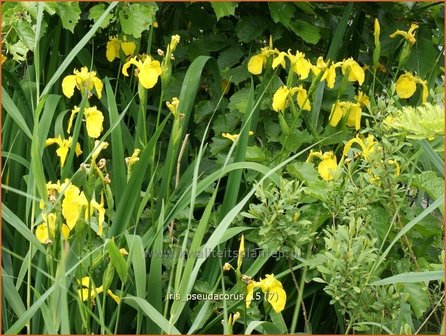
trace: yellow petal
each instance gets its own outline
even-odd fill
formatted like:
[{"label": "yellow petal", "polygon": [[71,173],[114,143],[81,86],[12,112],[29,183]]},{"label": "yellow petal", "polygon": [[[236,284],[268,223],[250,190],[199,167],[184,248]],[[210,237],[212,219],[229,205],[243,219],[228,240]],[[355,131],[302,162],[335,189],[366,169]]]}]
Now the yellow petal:
[{"label": "yellow petal", "polygon": [[346,124],[348,127],[355,127],[356,130],[359,130],[360,126],[361,117],[362,111],[359,104],[357,103],[353,103],[355,104],[350,104],[350,108],[349,108],[346,113],[348,113],[347,117]]},{"label": "yellow petal", "polygon": [[285,58],[284,58],[287,54],[284,52],[280,52],[278,56],[274,58],[272,64],[272,68],[274,69],[280,64],[284,69],[286,66]]},{"label": "yellow petal", "polygon": [[69,75],[65,77],[62,82],[62,90],[64,94],[67,98],[71,98],[72,97],[74,93],[74,89],[76,86],[76,75]]},{"label": "yellow petal", "polygon": [[358,63],[351,58],[349,58],[343,62],[342,69],[342,73],[345,75],[348,71],[348,80],[351,81],[356,81],[361,85],[363,84],[365,76],[364,70],[362,68]]},{"label": "yellow petal", "polygon": [[110,289],[107,292],[107,294],[118,304],[120,304],[121,300],[119,296],[115,295]]},{"label": "yellow petal", "polygon": [[172,36],[171,37],[171,41],[169,45],[169,50],[171,54],[174,50],[175,50],[177,46],[180,41],[180,36],[176,34]]},{"label": "yellow petal", "polygon": [[284,112],[285,109],[287,104],[287,101],[290,91],[286,86],[279,88],[275,93],[273,97],[273,101],[272,106],[273,110],[277,112]]},{"label": "yellow petal", "polygon": [[75,148],[75,152],[76,156],[78,156],[82,154],[83,153],[81,149],[80,145],[77,141]]},{"label": "yellow petal", "polygon": [[63,224],[61,230],[62,235],[65,241],[66,240],[69,238],[70,231],[71,231],[67,225],[65,224]]},{"label": "yellow petal", "polygon": [[268,303],[269,302],[276,313],[279,313],[284,310],[286,302],[286,298],[287,298],[285,290],[283,289],[281,283],[280,286],[274,286],[270,287],[268,292],[266,293],[267,299]]},{"label": "yellow petal", "polygon": [[60,157],[61,165],[61,167],[63,167],[68,153],[70,144],[65,140],[64,139],[64,143],[56,150],[56,154]]},{"label": "yellow petal", "polygon": [[404,99],[412,97],[416,90],[416,78],[409,72],[407,72],[399,77],[396,84],[396,92],[399,97]]},{"label": "yellow petal", "polygon": [[128,69],[132,64],[135,65],[139,70],[142,66],[142,62],[136,59],[138,58],[136,56],[132,58],[129,61],[124,64],[122,70],[122,74],[125,76],[129,76],[128,71]]},{"label": "yellow petal", "polygon": [[264,63],[266,61],[266,57],[264,55],[258,54],[260,55],[255,55],[251,57],[248,63],[248,71],[252,74],[257,75],[261,74],[263,69]]},{"label": "yellow petal", "polygon": [[121,248],[120,250],[119,248],[119,253],[123,256],[127,256],[129,254],[127,250],[125,248]]},{"label": "yellow petal", "polygon": [[46,244],[49,240],[49,232],[47,224],[41,224],[37,226],[35,234],[37,238],[42,244]]},{"label": "yellow petal", "polygon": [[339,102],[336,103],[332,105],[330,120],[330,125],[334,127],[336,127],[341,119],[343,115],[343,111],[342,110]]},{"label": "yellow petal", "polygon": [[157,61],[151,61],[148,65],[144,64],[144,65],[140,70],[138,77],[140,82],[144,88],[148,89],[153,88],[156,84],[161,73],[162,73],[160,63]]},{"label": "yellow petal", "polygon": [[120,41],[116,38],[112,38],[107,42],[106,49],[106,57],[109,62],[112,62],[115,58],[119,58],[120,45]]},{"label": "yellow petal", "polygon": [[324,74],[327,83],[327,87],[331,89],[333,88],[335,83],[336,77],[336,73],[335,66],[333,65],[331,65],[326,71]]},{"label": "yellow petal", "polygon": [[374,35],[375,45],[377,45],[381,42],[379,40],[380,34],[380,26],[379,22],[377,18],[375,18],[374,23]]},{"label": "yellow petal", "polygon": [[253,299],[253,294],[254,290],[257,286],[257,284],[256,282],[252,282],[247,285],[247,290],[246,297],[245,301],[247,309],[249,307]]},{"label": "yellow petal", "polygon": [[312,67],[311,62],[304,58],[303,54],[299,53],[297,54],[302,54],[297,56],[296,63],[293,65],[292,70],[301,77],[302,81],[303,80],[307,78]]},{"label": "yellow petal", "polygon": [[334,174],[337,168],[337,160],[335,155],[331,152],[324,154],[325,158],[322,160],[318,166],[318,171],[320,175],[324,180],[329,181],[333,179],[334,178]]},{"label": "yellow petal", "polygon": [[311,111],[311,109],[310,100],[309,102],[307,91],[301,87],[300,87],[297,93],[297,102],[299,107],[303,110]]},{"label": "yellow petal", "polygon": [[75,106],[71,113],[68,123],[67,129],[67,133],[70,134],[71,130],[72,124],[74,120],[75,115],[79,112],[80,109],[76,106]]},{"label": "yellow petal", "polygon": [[96,93],[99,99],[101,99],[102,95],[103,84],[101,80],[99,78],[95,77],[94,76],[91,80],[92,85],[93,84],[96,91]]},{"label": "yellow petal", "polygon": [[88,136],[95,139],[99,137],[103,129],[103,125],[104,117],[102,113],[95,106],[93,107],[85,108],[84,113],[86,120],[86,124],[87,132]]},{"label": "yellow petal", "polygon": [[129,41],[131,42],[123,42],[121,43],[121,47],[123,51],[126,56],[133,55],[135,51],[136,47],[136,46],[135,42],[133,42]]}]

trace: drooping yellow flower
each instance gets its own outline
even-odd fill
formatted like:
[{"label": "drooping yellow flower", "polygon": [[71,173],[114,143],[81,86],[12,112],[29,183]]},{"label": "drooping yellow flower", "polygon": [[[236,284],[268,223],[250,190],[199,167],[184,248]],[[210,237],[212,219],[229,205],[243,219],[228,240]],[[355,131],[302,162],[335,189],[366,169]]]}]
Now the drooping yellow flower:
[{"label": "drooping yellow flower", "polygon": [[311,150],[306,162],[311,162],[314,157],[315,157],[321,160],[318,166],[318,171],[320,175],[324,180],[329,181],[333,179],[337,168],[337,159],[332,151],[323,153],[321,152],[323,151],[315,152]]},{"label": "drooping yellow flower", "polygon": [[279,112],[284,112],[285,109],[287,105],[287,100],[290,94],[290,90],[288,87],[284,86],[282,87],[281,87],[274,93],[272,107],[274,111]]},{"label": "drooping yellow flower", "polygon": [[418,24],[412,23],[408,31],[397,30],[392,34],[389,36],[392,38],[394,38],[399,35],[403,36],[406,40],[411,45],[415,44],[416,41],[414,31],[420,26],[416,25]]},{"label": "drooping yellow flower", "polygon": [[261,74],[267,62],[269,56],[274,55],[280,54],[278,50],[272,48],[271,41],[269,46],[261,48],[261,52],[251,57],[248,63],[248,71],[252,74],[257,75]]},{"label": "drooping yellow flower", "polygon": [[86,89],[90,93],[94,88],[99,99],[102,97],[102,93],[103,85],[102,81],[96,76],[96,72],[94,71],[89,72],[87,67],[82,67],[80,72],[76,69],[73,71],[74,75],[69,75],[64,78],[62,82],[62,89],[64,94],[67,98],[71,98],[74,93],[74,89],[76,88],[82,92],[83,94]]},{"label": "drooping yellow flower", "polygon": [[312,67],[312,65],[310,61],[305,58],[305,54],[300,52],[296,52],[295,56],[290,53],[288,53],[288,58],[290,59],[291,63],[291,69],[298,75],[299,75],[302,80],[303,80],[309,77],[308,76]]},{"label": "drooping yellow flower", "polygon": [[422,87],[422,102],[425,103],[428,97],[428,89],[426,80],[422,80],[422,79],[414,75],[410,72],[406,72],[406,73],[400,76],[397,81],[396,85],[396,89],[397,95],[401,98],[406,99],[412,97],[416,90],[416,84],[420,84]]},{"label": "drooping yellow flower", "polygon": [[301,108],[303,110],[311,111],[311,105],[308,96],[307,90],[306,90],[301,86],[303,85],[299,85],[299,86],[292,89],[292,93],[297,92],[297,101],[299,108]]},{"label": "drooping yellow flower", "polygon": [[283,66],[281,67],[283,68],[287,67],[286,66],[285,56],[287,56],[287,53],[283,52],[280,52],[273,60],[272,64],[272,68],[274,69],[279,65]]},{"label": "drooping yellow flower", "polygon": [[136,56],[132,58],[126,63],[123,65],[122,72],[124,76],[129,76],[128,69],[132,64],[136,66],[138,71],[136,72],[138,77],[139,81],[144,88],[149,89],[154,87],[157,83],[158,79],[162,72],[160,62],[156,60],[153,60],[149,55],[143,55],[140,59]]},{"label": "drooping yellow flower", "polygon": [[275,278],[273,274],[266,274],[265,279],[261,279],[257,284],[266,295],[267,301],[269,302],[276,313],[280,313],[285,308],[286,300],[287,296],[285,290],[284,290],[281,282]]},{"label": "drooping yellow flower", "polygon": [[336,127],[341,119],[344,117],[347,117],[345,125],[349,127],[355,127],[355,129],[359,131],[362,112],[361,107],[359,103],[347,102],[336,102],[332,107],[330,117],[330,126]]},{"label": "drooping yellow flower", "polygon": [[[72,146],[72,139],[71,135],[68,139],[62,139],[60,135],[56,138],[48,138],[45,143],[45,147],[53,144],[57,144],[59,147],[56,151],[57,156],[61,157],[60,158],[61,163],[61,167],[63,167],[70,147]],[[81,148],[79,143],[76,143],[75,150],[76,157],[83,153],[82,152]]]},{"label": "drooping yellow flower", "polygon": [[98,138],[103,130],[103,125],[104,117],[102,113],[95,107],[97,106],[95,106],[86,108],[85,107],[84,114],[86,122],[87,133],[89,137],[94,138]]},{"label": "drooping yellow flower", "polygon": [[335,83],[336,77],[336,68],[340,67],[342,64],[342,62],[332,63],[330,66],[324,61],[322,56],[320,56],[317,61],[316,65],[312,65],[311,69],[314,75],[317,76],[322,70],[323,74],[320,80],[323,81],[325,80],[328,88],[333,88]]},{"label": "drooping yellow flower", "polygon": [[342,66],[342,73],[344,76],[347,72],[348,74],[348,80],[353,82],[357,81],[359,85],[362,85],[364,81],[365,75],[363,68],[352,58],[348,59],[343,61]]},{"label": "drooping yellow flower", "polygon": [[111,37],[107,43],[106,48],[106,57],[109,62],[112,62],[115,58],[119,58],[119,54],[121,46],[121,44],[120,40],[115,37]]},{"label": "drooping yellow flower", "polygon": [[81,192],[79,188],[71,183],[67,178],[61,189],[65,189],[64,196],[62,203],[62,214],[66,222],[69,229],[72,230],[81,216],[81,213],[84,207],[86,207],[88,203],[86,198],[83,192]]},{"label": "drooping yellow flower", "polygon": [[240,271],[243,262],[243,258],[245,254],[245,247],[244,240],[244,236],[243,234],[240,241],[239,252],[238,250],[237,266],[237,270]]},{"label": "drooping yellow flower", "polygon": [[[78,290],[78,294],[79,298],[83,301],[89,300],[94,304],[94,300],[96,296],[104,291],[102,284],[100,287],[96,287],[94,283],[90,277],[83,277],[79,282],[82,288]],[[108,291],[107,289],[107,294],[119,305],[121,300],[120,300],[119,296],[115,295],[110,289]]]},{"label": "drooping yellow flower", "polygon": [[358,144],[361,148],[361,154],[364,158],[365,160],[369,161],[370,159],[370,155],[374,152],[378,145],[378,142],[376,142],[374,136],[370,134],[366,137],[368,138],[363,139],[358,135],[354,138],[350,140],[346,143],[344,147],[343,156],[347,155],[351,147],[354,143]]},{"label": "drooping yellow flower", "polygon": [[[42,213],[43,223],[37,226],[36,231],[36,236],[39,241],[43,244],[48,244],[52,242],[55,238],[56,226],[56,220],[57,218],[55,213],[51,213],[47,215],[43,214]],[[62,236],[65,240],[69,237],[70,230],[66,224],[62,224],[61,228],[61,232]]]},{"label": "drooping yellow flower", "polygon": [[110,37],[106,47],[106,56],[109,62],[112,62],[115,58],[119,58],[120,56],[120,50],[122,49],[125,55],[127,56],[131,55],[135,52],[136,46],[135,42],[129,41],[127,41],[127,38],[128,37],[124,36],[122,41],[115,37]]}]

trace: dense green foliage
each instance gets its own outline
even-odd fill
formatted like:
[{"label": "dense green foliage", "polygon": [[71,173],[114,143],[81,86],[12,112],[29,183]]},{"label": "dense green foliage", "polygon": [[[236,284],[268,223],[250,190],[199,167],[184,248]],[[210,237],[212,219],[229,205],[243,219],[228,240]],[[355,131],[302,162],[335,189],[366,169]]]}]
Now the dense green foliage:
[{"label": "dense green foliage", "polygon": [[5,2],[2,11],[2,333],[59,334],[123,333],[128,334],[229,333],[239,334],[331,333],[404,334],[444,332],[444,263],[443,236],[444,202],[444,4],[431,2],[385,3],[222,2],[169,3]]}]

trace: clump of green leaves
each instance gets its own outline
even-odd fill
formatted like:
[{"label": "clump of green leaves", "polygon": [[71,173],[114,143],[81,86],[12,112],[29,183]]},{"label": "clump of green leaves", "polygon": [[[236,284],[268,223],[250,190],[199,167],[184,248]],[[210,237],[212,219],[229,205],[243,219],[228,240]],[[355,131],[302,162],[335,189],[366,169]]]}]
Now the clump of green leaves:
[{"label": "clump of green leaves", "polygon": [[286,255],[301,254],[302,247],[309,243],[315,233],[314,225],[311,221],[301,218],[301,212],[302,200],[304,196],[304,189],[299,181],[292,180],[291,181],[281,178],[279,187],[272,184],[266,186],[260,186],[256,191],[256,196],[260,202],[259,204],[251,204],[248,211],[243,213],[244,217],[252,219],[254,225],[258,226],[259,245],[265,249],[276,252],[281,252]]},{"label": "clump of green leaves", "polygon": [[[14,61],[25,61],[28,51],[34,51],[35,45],[35,35],[37,32],[37,24],[38,2],[7,2],[2,5],[2,37],[5,49],[2,52],[11,54]],[[43,11],[51,15],[57,14],[60,17],[63,27],[73,32],[73,30],[80,18],[81,11],[78,2],[47,2],[41,4]],[[41,24],[40,37],[44,34],[48,25],[44,19]]]}]

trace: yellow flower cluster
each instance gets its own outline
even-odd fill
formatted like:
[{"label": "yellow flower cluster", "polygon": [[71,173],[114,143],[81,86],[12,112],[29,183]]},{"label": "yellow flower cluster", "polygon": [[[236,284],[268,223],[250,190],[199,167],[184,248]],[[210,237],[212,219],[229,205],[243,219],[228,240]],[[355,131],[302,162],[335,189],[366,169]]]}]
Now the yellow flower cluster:
[{"label": "yellow flower cluster", "polygon": [[135,42],[129,41],[127,41],[127,37],[125,36],[124,35],[123,40],[119,40],[118,38],[114,37],[110,37],[106,47],[106,57],[109,62],[112,62],[115,58],[119,58],[120,56],[120,50],[124,51],[125,56],[129,56],[134,54],[136,47],[136,46]]},{"label": "yellow flower cluster", "polygon": [[162,72],[160,62],[151,58],[149,55],[142,55],[139,57],[135,56],[125,63],[122,69],[123,76],[129,76],[128,69],[131,65],[135,65],[137,68],[137,72],[134,73],[138,76],[139,81],[144,88],[149,89],[154,87],[157,83],[158,79]]},{"label": "yellow flower cluster", "polygon": [[396,85],[396,89],[397,95],[401,98],[406,99],[412,97],[416,90],[416,85],[419,84],[422,86],[422,92],[421,97],[423,103],[426,103],[428,96],[428,92],[427,81],[423,80],[419,77],[415,76],[410,72],[406,72],[406,73],[400,76],[397,81]]},{"label": "yellow flower cluster", "polygon": [[[85,221],[88,221],[96,212],[98,220],[98,225],[97,234],[102,237],[103,231],[103,223],[105,219],[105,211],[103,197],[100,204],[93,198],[89,203],[84,193],[77,186],[73,185],[68,178],[61,184],[58,180],[56,184],[51,182],[47,183],[47,194],[50,201],[55,202],[59,194],[63,194],[63,199],[61,203],[61,211],[64,222],[61,226],[61,232],[64,239],[68,239],[69,235],[81,217],[83,211]],[[38,225],[36,229],[36,238],[42,243],[46,244],[52,241],[55,237],[57,217],[53,212],[47,215],[43,214],[43,224]],[[41,208],[44,209],[44,202],[41,202]]]},{"label": "yellow flower cluster", "polygon": [[333,179],[337,169],[337,159],[332,151],[322,153],[322,151],[316,152],[311,150],[306,162],[312,162],[312,158],[317,158],[321,161],[318,166],[318,171],[320,175],[324,180],[329,181]]},{"label": "yellow flower cluster", "polygon": [[[98,138],[103,130],[103,125],[104,117],[102,113],[94,106],[92,107],[88,107],[84,109],[84,114],[86,123],[87,133],[89,137],[94,138]],[[70,134],[72,125],[75,116],[79,111],[79,109],[76,105],[72,111],[69,121],[67,129],[67,133]]]}]

